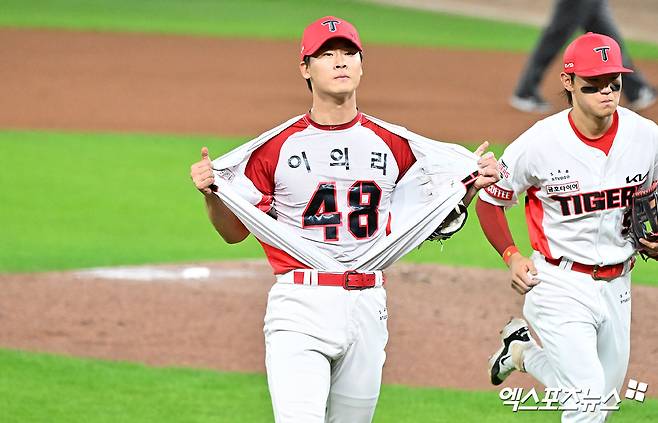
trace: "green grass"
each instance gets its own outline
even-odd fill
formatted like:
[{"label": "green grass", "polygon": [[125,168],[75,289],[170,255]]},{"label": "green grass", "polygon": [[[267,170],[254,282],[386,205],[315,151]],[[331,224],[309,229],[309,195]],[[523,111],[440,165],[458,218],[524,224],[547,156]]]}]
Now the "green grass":
[{"label": "green grass", "polygon": [[212,153],[231,149],[244,141],[183,137],[91,134],[61,134],[30,132],[0,132],[0,154],[3,164],[0,174],[0,241],[0,271],[30,271],[139,263],[262,257],[261,248],[253,238],[236,248],[228,248],[215,233],[206,216],[203,198],[194,188],[189,177],[189,165],[198,159],[200,147],[207,144]]},{"label": "green grass", "polygon": [[[246,1],[230,0],[217,1],[209,0],[101,0],[93,1],[71,0],[4,0],[1,7],[0,26],[23,27],[60,28],[86,30],[125,31],[274,39],[298,40],[305,25],[322,16],[333,14],[352,21],[359,29],[365,43],[429,46],[439,46],[453,48],[514,51],[525,52],[530,50],[538,37],[539,29],[533,26],[516,24],[351,1],[265,0]],[[635,58],[658,59],[658,45],[641,42],[628,42],[629,50]]]},{"label": "green grass", "polygon": [[236,374],[219,374],[212,372],[187,369],[156,369],[137,364],[107,362],[0,350],[0,420],[5,423],[46,422],[78,423],[158,422],[263,422],[272,421],[267,385],[262,375]]},{"label": "green grass", "polygon": [[[3,423],[77,423],[158,422],[230,422],[249,423],[273,421],[269,396],[265,376],[257,374],[223,373],[201,370],[174,368],[152,368],[138,364],[72,358],[0,349],[0,411]],[[462,422],[496,423],[519,422],[553,422],[558,420],[558,412],[512,412],[510,407],[503,405],[496,391],[480,391],[468,392],[451,389],[417,388],[384,385],[375,416],[375,423]],[[615,413],[615,422],[649,422],[658,412],[658,400],[650,398],[643,403],[623,401],[620,411]]]},{"label": "green grass", "polygon": [[[203,199],[194,188],[189,177],[189,165],[198,159],[200,147],[207,144],[214,158],[238,145],[245,140],[153,135],[60,133],[0,131],[0,153],[3,163],[0,173],[0,241],[0,272],[36,271],[142,263],[251,258],[264,257],[260,247],[253,237],[238,245],[228,245],[221,240],[207,220]],[[409,255],[406,260],[488,268],[505,268],[500,258],[482,234],[472,206],[466,226],[442,247],[437,243],[426,243]],[[523,207],[514,207],[508,213],[511,229],[522,251],[530,252]],[[634,273],[634,281],[658,285],[654,263],[640,262]],[[503,147],[495,145],[492,150],[499,156]]]}]

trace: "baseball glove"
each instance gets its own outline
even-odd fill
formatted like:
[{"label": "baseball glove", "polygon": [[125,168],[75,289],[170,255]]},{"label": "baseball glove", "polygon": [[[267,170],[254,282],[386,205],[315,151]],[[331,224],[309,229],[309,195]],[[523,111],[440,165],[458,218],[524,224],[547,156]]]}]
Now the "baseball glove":
[{"label": "baseball glove", "polygon": [[466,206],[461,201],[448,215],[444,220],[427,239],[429,241],[440,241],[447,240],[464,226],[468,215]]},{"label": "baseball glove", "polygon": [[641,256],[646,260],[647,256],[642,251],[642,245],[639,241],[640,237],[652,242],[658,242],[658,181],[655,181],[649,189],[637,191],[632,198],[631,203],[624,212],[623,226],[622,233],[626,236],[630,238],[635,248],[639,251]]}]

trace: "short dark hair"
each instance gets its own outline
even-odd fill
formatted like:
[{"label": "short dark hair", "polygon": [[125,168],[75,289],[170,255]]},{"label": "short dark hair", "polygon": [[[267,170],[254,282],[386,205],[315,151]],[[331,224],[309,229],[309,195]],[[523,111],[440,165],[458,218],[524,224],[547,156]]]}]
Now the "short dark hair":
[{"label": "short dark hair", "polygon": [[[303,61],[308,68],[310,64],[310,60],[311,56],[307,55],[305,55]],[[310,79],[309,77],[306,81],[309,91],[313,92]]]},{"label": "short dark hair", "polygon": [[[573,97],[571,92],[565,89],[563,93],[566,97],[569,105],[572,106],[573,106]],[[572,86],[575,80],[575,73],[569,73],[568,75],[570,76],[572,84]]]},{"label": "short dark hair", "polygon": [[[311,56],[307,55],[305,57],[304,55],[303,61],[304,63],[307,67],[310,66],[310,60]],[[312,92],[313,91],[311,82],[309,77],[309,79],[306,79],[307,86],[310,92],[311,91]],[[359,56],[360,54],[361,61],[363,61],[363,55],[362,51],[359,51]]]}]

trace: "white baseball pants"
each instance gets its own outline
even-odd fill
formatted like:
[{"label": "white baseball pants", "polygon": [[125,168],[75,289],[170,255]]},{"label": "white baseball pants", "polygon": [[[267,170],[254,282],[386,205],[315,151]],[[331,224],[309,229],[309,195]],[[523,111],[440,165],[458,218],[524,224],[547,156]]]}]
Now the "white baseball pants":
[{"label": "white baseball pants", "polygon": [[[614,388],[620,393],[627,369],[630,351],[631,296],[630,272],[611,281],[594,280],[589,275],[549,264],[536,252],[532,258],[538,271],[538,278],[541,282],[526,295],[524,309],[525,316],[540,338],[543,348],[536,347],[525,351],[524,362],[526,370],[547,387],[589,390],[591,396],[601,396],[604,400]],[[596,412],[564,411],[561,418],[563,423],[604,422],[609,412],[597,410]],[[580,407],[569,399],[563,406]]]},{"label": "white baseball pants", "polygon": [[321,286],[310,286],[275,283],[270,291],[265,319],[266,364],[269,387],[276,423],[368,423],[372,421],[380,390],[382,369],[385,359],[384,349],[388,339],[385,289],[381,287],[349,292],[341,287]]}]

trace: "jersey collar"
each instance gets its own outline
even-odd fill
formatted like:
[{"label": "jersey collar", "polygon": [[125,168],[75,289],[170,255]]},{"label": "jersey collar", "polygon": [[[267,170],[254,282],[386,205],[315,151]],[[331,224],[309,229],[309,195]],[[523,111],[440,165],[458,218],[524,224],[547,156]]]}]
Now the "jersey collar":
[{"label": "jersey collar", "polygon": [[619,121],[618,112],[615,110],[613,117],[613,121],[609,129],[601,136],[595,139],[588,138],[583,134],[580,131],[576,126],[569,112],[568,116],[569,124],[576,135],[583,143],[589,146],[600,150],[607,155],[609,154],[616,136],[618,129]]},{"label": "jersey collar", "polygon": [[324,125],[317,123],[312,120],[310,116],[310,111],[303,118],[311,125],[318,129],[327,131],[342,130],[350,128],[360,121],[363,116],[361,112],[357,112],[355,118],[348,122],[336,125]]},{"label": "jersey collar", "polygon": [[575,123],[572,118],[570,112],[568,115],[569,124],[579,139],[586,143],[590,142],[591,143],[601,140],[605,137],[608,137],[615,134],[618,128],[618,113],[616,110],[613,115],[613,121],[611,125],[604,134],[597,138],[590,138],[585,135],[576,127]]}]

